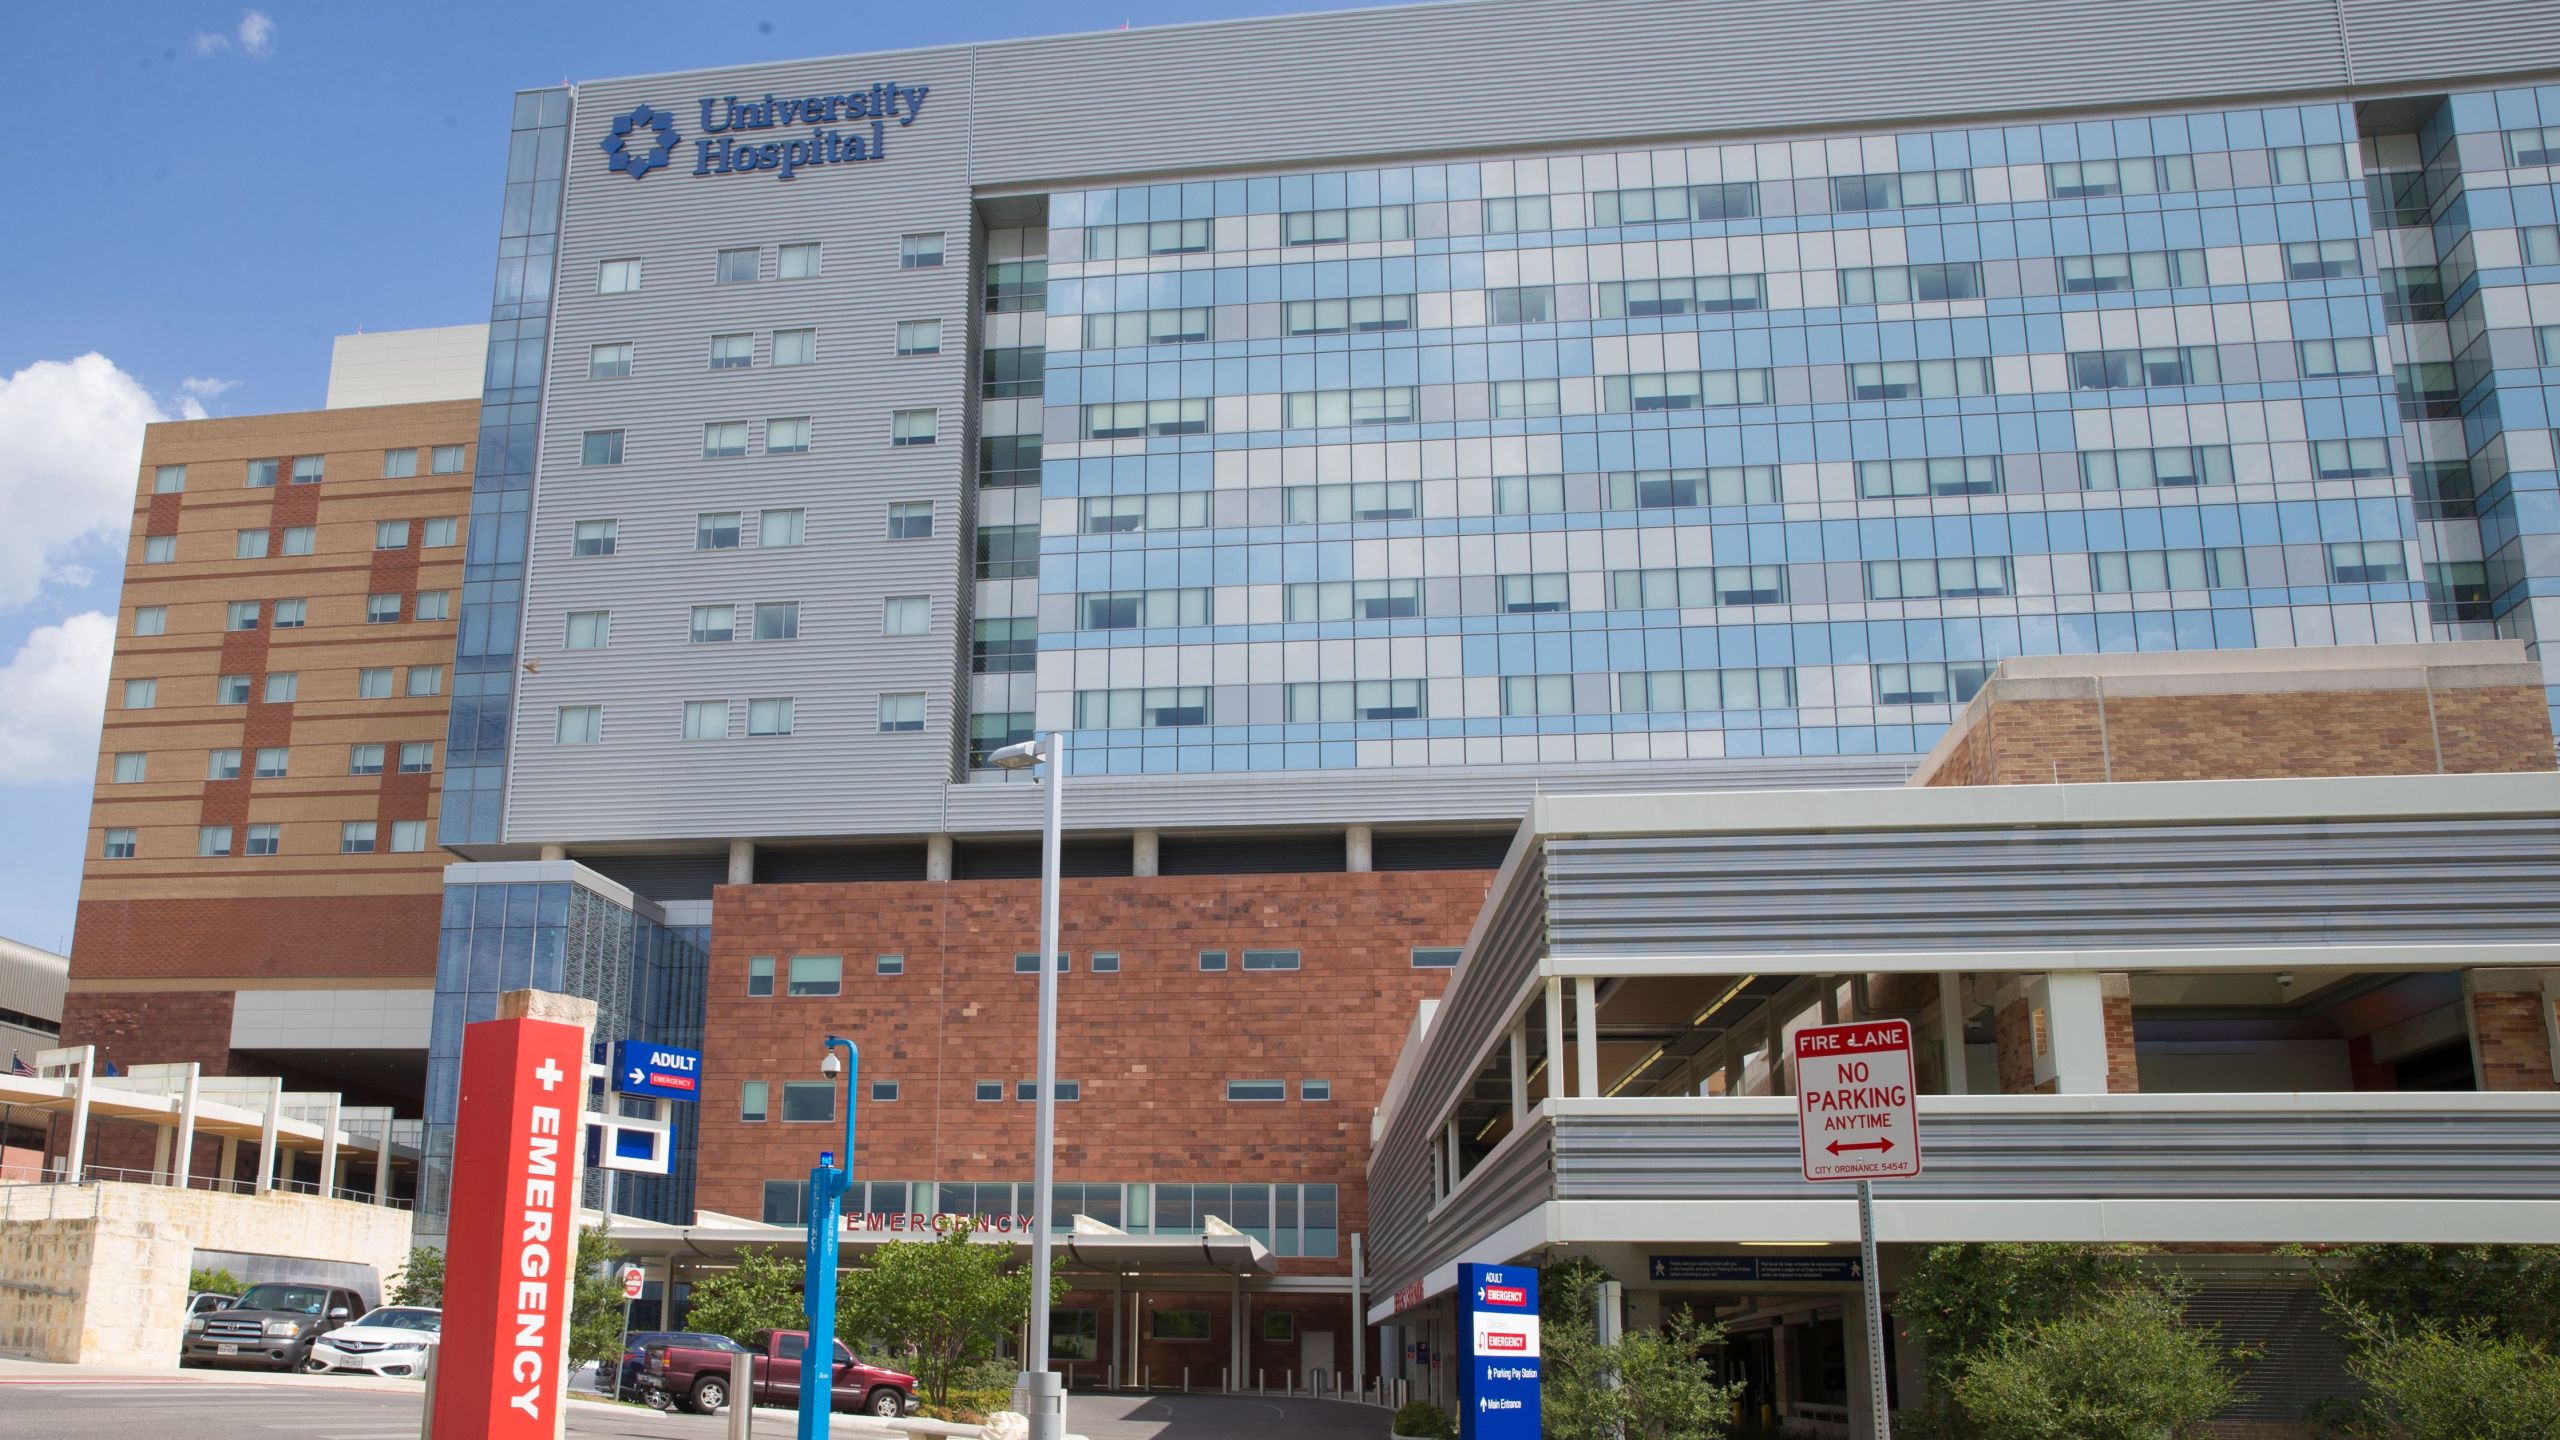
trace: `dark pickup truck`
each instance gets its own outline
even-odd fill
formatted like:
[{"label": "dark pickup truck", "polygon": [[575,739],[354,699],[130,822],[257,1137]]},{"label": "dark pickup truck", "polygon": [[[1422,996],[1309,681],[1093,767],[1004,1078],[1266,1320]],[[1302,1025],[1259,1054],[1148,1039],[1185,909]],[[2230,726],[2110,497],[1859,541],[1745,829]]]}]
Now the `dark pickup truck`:
[{"label": "dark pickup truck", "polygon": [[[658,1393],[668,1402],[707,1415],[731,1405],[732,1351],[669,1344],[648,1346],[639,1376],[641,1385]],[[915,1379],[912,1375],[861,1362],[840,1339],[834,1343],[833,1410],[885,1417],[900,1417],[915,1407]],[[752,1405],[790,1407],[798,1405],[806,1331],[756,1331],[743,1342],[751,1357]]]},{"label": "dark pickup truck", "polygon": [[253,1365],[282,1370],[295,1370],[309,1357],[313,1340],[364,1313],[369,1307],[355,1291],[321,1283],[258,1283],[227,1307],[191,1316],[186,1324],[180,1364]]}]

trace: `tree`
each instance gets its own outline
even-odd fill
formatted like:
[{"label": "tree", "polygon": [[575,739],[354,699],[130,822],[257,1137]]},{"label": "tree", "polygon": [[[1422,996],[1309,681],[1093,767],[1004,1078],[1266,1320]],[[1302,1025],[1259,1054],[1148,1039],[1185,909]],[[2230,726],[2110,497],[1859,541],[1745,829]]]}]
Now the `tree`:
[{"label": "tree", "polygon": [[2537,1342],[2498,1333],[2485,1321],[2473,1320],[2455,1329],[2427,1322],[2405,1332],[2381,1326],[2361,1332],[2347,1368],[2367,1393],[2341,1408],[2331,1421],[2333,1431],[2356,1440],[2553,1440],[2560,1435],[2560,1363]]},{"label": "tree", "polygon": [[1575,1259],[1541,1275],[1542,1432],[1559,1440],[1690,1440],[1724,1435],[1730,1426],[1738,1386],[1720,1385],[1701,1352],[1721,1339],[1721,1331],[1683,1310],[1670,1316],[1659,1329],[1630,1331],[1610,1345],[1599,1342],[1593,1317],[1598,1288],[1609,1272],[1586,1260]]},{"label": "tree", "polygon": [[572,1367],[590,1362],[620,1364],[625,1301],[616,1262],[628,1253],[600,1228],[589,1226],[579,1233],[572,1294],[568,1346],[569,1361]]},{"label": "tree", "polygon": [[694,1283],[686,1322],[694,1330],[725,1335],[742,1341],[754,1331],[769,1329],[796,1329],[805,1326],[804,1265],[798,1256],[784,1256],[771,1247],[741,1249],[735,1268]]},{"label": "tree", "polygon": [[2375,1244],[2293,1252],[2311,1260],[2329,1310],[2352,1329],[2365,1319],[2377,1320],[2396,1330],[2426,1325],[2451,1332],[2476,1323],[2495,1334],[2538,1342],[2546,1347],[2560,1344],[2560,1247],[2511,1245],[2437,1246],[2418,1244]]},{"label": "tree", "polygon": [[444,1254],[438,1249],[420,1246],[411,1249],[384,1302],[389,1305],[441,1307],[444,1282]]},{"label": "tree", "polygon": [[2560,1440],[2560,1364],[2549,1348],[2560,1335],[2560,1248],[2538,1246],[2445,1247],[2407,1244],[2353,1246],[2302,1254],[2311,1260],[2323,1300],[2350,1342],[2349,1371],[2362,1393],[2320,1406],[2327,1433],[2358,1440]]},{"label": "tree", "polygon": [[239,1296],[245,1288],[242,1281],[225,1269],[214,1267],[192,1267],[187,1288],[191,1294],[208,1292],[233,1296]]},{"label": "tree", "polygon": [[[1025,1323],[1031,1298],[1029,1274],[1012,1267],[1010,1247],[974,1244],[965,1229],[955,1229],[932,1241],[891,1243],[877,1250],[869,1263],[845,1276],[839,1308],[838,1335],[855,1348],[903,1352],[930,1404],[946,1405],[953,1381],[970,1362],[993,1355],[1002,1341]],[[1065,1280],[1053,1276],[1052,1306],[1066,1293]]]},{"label": "tree", "polygon": [[2012,1332],[1987,1353],[1972,1354],[1952,1388],[1954,1398],[1969,1418],[1975,1440],[2178,1440],[2210,1434],[2207,1423],[2239,1396],[2230,1356],[2208,1330],[2186,1325],[2176,1302],[2154,1290],[2129,1287],[2090,1301],[2065,1314]]},{"label": "tree", "polygon": [[1941,1391],[1951,1388],[1971,1358],[1992,1351],[2004,1336],[2064,1317],[2105,1296],[2124,1291],[2170,1292],[2167,1281],[2147,1265],[2147,1252],[2139,1247],[2056,1244],[1968,1243],[1935,1246],[1905,1275],[1894,1296],[1893,1318],[1926,1347],[1928,1378]]}]

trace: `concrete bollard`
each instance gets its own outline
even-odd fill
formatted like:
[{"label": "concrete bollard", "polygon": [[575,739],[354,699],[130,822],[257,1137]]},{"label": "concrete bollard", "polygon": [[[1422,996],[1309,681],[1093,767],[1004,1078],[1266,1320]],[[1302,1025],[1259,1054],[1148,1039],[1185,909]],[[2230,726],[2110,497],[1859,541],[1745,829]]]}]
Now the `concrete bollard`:
[{"label": "concrete bollard", "polygon": [[728,1440],[751,1440],[753,1421],[754,1401],[751,1354],[739,1353],[732,1356],[730,1369],[731,1403],[729,1410]]},{"label": "concrete bollard", "polygon": [[437,1379],[435,1362],[437,1351],[435,1347],[431,1346],[424,1351],[421,1375],[424,1385],[424,1399],[419,1434],[421,1440],[432,1440],[434,1423],[435,1396]]},{"label": "concrete bollard", "polygon": [[1190,1390],[1189,1383],[1189,1368],[1186,1364],[1181,1370],[1181,1393],[1188,1394]]},{"label": "concrete bollard", "polygon": [[1256,1374],[1257,1394],[1267,1394],[1266,1373],[1263,1368],[1257,1367]]}]

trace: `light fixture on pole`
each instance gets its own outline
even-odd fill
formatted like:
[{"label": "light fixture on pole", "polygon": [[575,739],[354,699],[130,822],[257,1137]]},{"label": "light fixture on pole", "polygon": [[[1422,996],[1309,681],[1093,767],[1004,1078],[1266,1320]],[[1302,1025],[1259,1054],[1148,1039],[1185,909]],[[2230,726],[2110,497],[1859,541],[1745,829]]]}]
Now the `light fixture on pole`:
[{"label": "light fixture on pole", "polygon": [[1067,741],[1062,731],[1008,746],[990,753],[989,764],[1012,771],[1045,764],[1047,788],[1043,837],[1035,1104],[1033,1253],[1028,1337],[1016,1400],[1029,1422],[1029,1440],[1061,1440],[1065,1433],[1064,1390],[1059,1377],[1049,1368],[1054,1176],[1053,1160],[1056,1089],[1057,959],[1059,953],[1062,799]]},{"label": "light fixture on pole", "polygon": [[[819,1070],[826,1080],[843,1073],[846,1082],[843,1166],[833,1164],[833,1155],[823,1152],[810,1174],[807,1204],[807,1236],[804,1254],[804,1311],[808,1334],[803,1351],[795,1433],[797,1440],[824,1440],[830,1432],[835,1373],[833,1364],[837,1303],[837,1265],[842,1201],[850,1185],[856,1138],[855,1090],[859,1065],[858,1049],[852,1042],[829,1035]],[[750,1405],[749,1396],[731,1396],[732,1405]],[[843,1062],[832,1052],[839,1047],[846,1053]]]}]

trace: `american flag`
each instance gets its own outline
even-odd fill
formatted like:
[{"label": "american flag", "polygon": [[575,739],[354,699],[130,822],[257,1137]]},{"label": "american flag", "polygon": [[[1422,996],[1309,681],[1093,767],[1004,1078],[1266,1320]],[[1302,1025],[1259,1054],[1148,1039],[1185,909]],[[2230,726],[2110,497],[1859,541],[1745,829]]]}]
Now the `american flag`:
[{"label": "american flag", "polygon": [[20,1053],[13,1049],[12,1053],[9,1073],[14,1076],[34,1077],[38,1074],[35,1068],[21,1057]]}]

